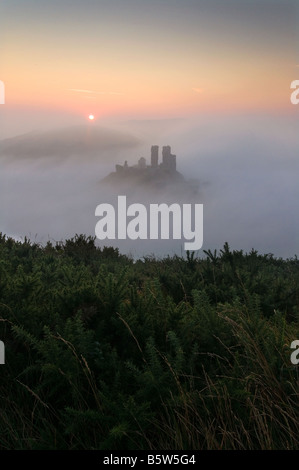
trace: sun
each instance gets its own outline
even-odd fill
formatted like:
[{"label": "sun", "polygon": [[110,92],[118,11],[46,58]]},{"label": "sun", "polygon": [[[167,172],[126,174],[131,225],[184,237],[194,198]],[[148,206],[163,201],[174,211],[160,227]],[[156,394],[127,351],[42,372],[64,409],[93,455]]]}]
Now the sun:
[{"label": "sun", "polygon": [[92,121],[96,118],[95,117],[93,114],[90,114],[88,117],[89,120]]}]

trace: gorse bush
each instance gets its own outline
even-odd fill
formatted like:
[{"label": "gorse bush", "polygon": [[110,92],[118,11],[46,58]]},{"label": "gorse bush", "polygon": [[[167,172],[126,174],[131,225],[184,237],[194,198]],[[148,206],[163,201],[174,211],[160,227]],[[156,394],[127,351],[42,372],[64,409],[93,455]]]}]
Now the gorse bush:
[{"label": "gorse bush", "polygon": [[227,243],[219,253],[207,251],[202,259],[188,252],[185,258],[175,256],[157,260],[151,256],[134,262],[114,248],[96,246],[94,238],[80,235],[59,244],[42,247],[27,240],[19,242],[0,234],[0,339],[5,343],[6,363],[0,367],[0,449],[113,449],[182,450],[209,449],[299,449],[298,366],[292,365],[290,343],[299,337],[299,263],[297,258],[284,260],[252,251],[248,253],[231,250]]}]

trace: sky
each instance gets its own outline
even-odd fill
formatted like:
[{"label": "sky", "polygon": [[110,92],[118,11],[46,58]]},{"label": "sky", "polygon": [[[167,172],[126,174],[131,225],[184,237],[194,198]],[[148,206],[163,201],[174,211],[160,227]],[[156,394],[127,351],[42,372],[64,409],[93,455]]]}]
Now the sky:
[{"label": "sky", "polygon": [[[201,196],[205,205],[204,248],[215,248],[227,241],[234,247],[248,249],[252,247],[286,257],[299,252],[299,226],[297,214],[298,193],[295,176],[298,169],[298,107],[290,103],[290,83],[299,77],[298,36],[299,2],[268,0],[257,1],[151,0],[52,0],[2,0],[0,4],[0,79],[5,85],[5,104],[0,106],[0,148],[1,172],[0,231],[19,237],[31,234],[44,241],[46,237],[62,238],[73,235],[73,231],[94,231],[94,208],[104,197],[99,192],[99,179],[125,159],[133,163],[141,154],[148,157],[151,144],[171,145],[177,156],[179,169],[185,176],[198,178],[203,186]],[[81,126],[81,132],[86,133],[85,146],[75,140],[74,126]],[[162,253],[176,249],[163,244]],[[99,131],[90,136],[90,125]],[[90,114],[95,116],[94,122],[87,122]],[[80,193],[74,191],[74,184],[82,189]],[[141,249],[156,250],[152,245]],[[7,150],[7,138],[12,139]]]},{"label": "sky", "polygon": [[[151,0],[90,0],[84,1],[6,0],[1,2],[0,37],[1,79],[6,85],[7,113],[51,116],[82,117],[92,112],[99,119],[114,118],[119,116],[137,118],[180,117],[215,112],[229,113],[240,112],[291,112],[289,101],[289,85],[296,71],[296,26],[298,10],[294,1],[239,1]],[[12,118],[7,117],[7,127]]]}]

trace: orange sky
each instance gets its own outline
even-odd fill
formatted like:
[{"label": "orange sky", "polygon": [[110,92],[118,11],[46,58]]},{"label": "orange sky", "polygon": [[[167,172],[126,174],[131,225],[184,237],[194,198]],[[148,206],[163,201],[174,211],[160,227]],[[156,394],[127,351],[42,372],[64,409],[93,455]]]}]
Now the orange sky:
[{"label": "orange sky", "polygon": [[[4,6],[0,22],[4,39],[1,50],[1,77],[6,87],[6,106],[23,109],[37,109],[86,115],[92,112],[97,117],[134,115],[152,117],[190,115],[205,112],[224,112],[228,113],[252,111],[291,112],[289,87],[297,72],[292,30],[292,11],[282,5],[270,14],[256,4],[250,9],[238,2],[238,15],[235,8],[223,10],[222,15],[216,14],[219,10],[196,8],[196,2],[188,1],[189,9],[184,8],[183,2],[174,1],[172,10],[152,10],[144,1],[136,2],[143,7],[137,12],[133,8],[136,3],[129,1],[130,13],[123,19],[123,12],[111,7],[121,5],[118,0],[113,0],[110,9],[107,2],[105,11],[99,10],[92,1],[89,11],[86,3],[83,11],[83,2],[75,2],[72,14],[60,15],[66,2],[59,4],[55,2],[44,10],[34,2],[15,1]],[[237,3],[231,2],[232,8]]]}]

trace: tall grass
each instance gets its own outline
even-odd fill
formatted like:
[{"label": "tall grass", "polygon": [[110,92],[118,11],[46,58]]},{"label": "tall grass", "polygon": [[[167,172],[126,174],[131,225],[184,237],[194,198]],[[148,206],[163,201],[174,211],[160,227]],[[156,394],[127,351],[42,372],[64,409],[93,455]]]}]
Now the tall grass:
[{"label": "tall grass", "polygon": [[0,449],[77,449],[216,450],[299,449],[299,366],[292,365],[290,343],[299,337],[299,267],[297,259],[277,260],[271,256],[231,251],[226,243],[220,254],[209,252],[204,260],[188,254],[187,259],[175,257],[162,260],[146,259],[135,263],[113,250],[95,248],[91,238],[81,236],[56,247],[31,245],[26,239],[23,244],[0,235],[0,336],[6,347],[6,364],[1,366],[0,397]]}]

